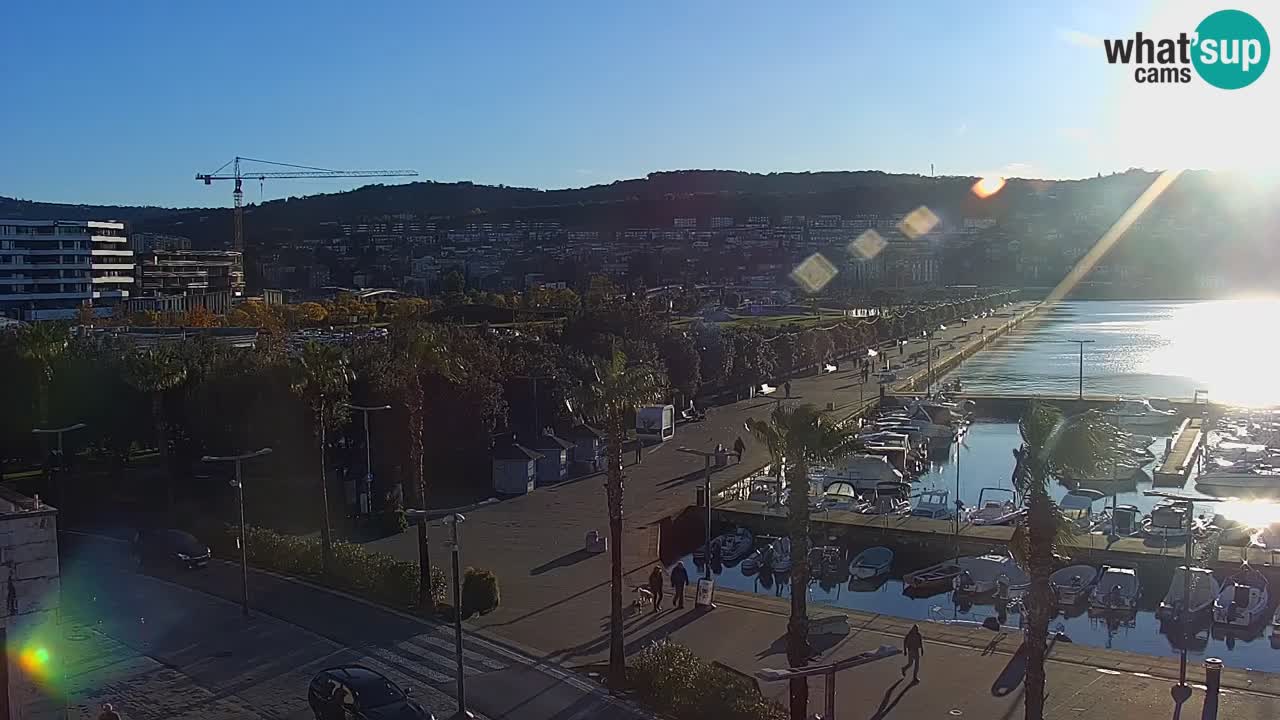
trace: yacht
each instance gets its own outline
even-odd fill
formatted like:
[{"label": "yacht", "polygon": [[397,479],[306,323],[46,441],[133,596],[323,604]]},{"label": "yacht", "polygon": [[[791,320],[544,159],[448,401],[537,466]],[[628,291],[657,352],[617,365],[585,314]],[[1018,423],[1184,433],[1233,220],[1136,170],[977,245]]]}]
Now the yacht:
[{"label": "yacht", "polygon": [[862,580],[868,580],[876,578],[889,572],[893,560],[894,554],[892,550],[886,547],[879,546],[866,549],[854,557],[849,566],[849,572],[851,579]]},{"label": "yacht", "polygon": [[1123,400],[1103,410],[1103,415],[1115,417],[1121,427],[1127,429],[1162,428],[1172,424],[1179,414],[1173,410],[1160,410],[1153,407],[1146,399],[1138,400]]},{"label": "yacht", "polygon": [[903,474],[883,456],[859,453],[848,456],[831,467],[810,469],[814,479],[822,482],[824,487],[830,483],[838,481],[849,483],[857,490],[873,490],[882,482],[903,482]]},{"label": "yacht", "polygon": [[1245,563],[1238,572],[1222,584],[1220,591],[1213,605],[1213,618],[1215,623],[1243,627],[1250,626],[1264,618],[1269,601],[1268,583],[1265,576]]},{"label": "yacht", "polygon": [[[978,506],[970,509],[965,513],[963,519],[975,525],[1002,525],[1009,524],[1024,511],[1014,501],[1015,496],[1012,490],[990,487],[980,489]],[[997,497],[1007,494],[1010,498],[1003,500],[988,498],[988,493]]]},{"label": "yacht", "polygon": [[962,557],[957,561],[962,571],[953,579],[953,588],[959,593],[973,595],[982,595],[991,594],[1001,587],[1011,590],[1024,589],[1029,585],[1029,577],[1008,555],[991,554],[975,557]]},{"label": "yacht", "polygon": [[1053,573],[1050,578],[1050,583],[1059,606],[1065,608],[1072,607],[1087,597],[1097,582],[1100,574],[1097,568],[1087,565],[1073,565],[1061,569]]},{"label": "yacht", "polygon": [[1141,587],[1134,568],[1106,567],[1090,595],[1090,606],[1097,610],[1127,612],[1135,610],[1141,594]]},{"label": "yacht", "polygon": [[1209,569],[1197,567],[1190,568],[1191,591],[1187,602],[1183,599],[1187,580],[1188,570],[1184,564],[1176,569],[1168,591],[1159,606],[1156,613],[1159,618],[1169,620],[1181,618],[1183,608],[1193,617],[1209,610],[1222,590],[1220,584]]},{"label": "yacht", "polygon": [[1211,461],[1209,469],[1199,475],[1196,479],[1197,486],[1219,489],[1243,489],[1280,491],[1280,466],[1260,462],[1256,463],[1236,462],[1218,459]]},{"label": "yacht", "polygon": [[929,490],[921,493],[911,512],[911,517],[920,517],[932,519],[948,520],[953,518],[953,509],[950,504],[948,491],[942,490]]}]

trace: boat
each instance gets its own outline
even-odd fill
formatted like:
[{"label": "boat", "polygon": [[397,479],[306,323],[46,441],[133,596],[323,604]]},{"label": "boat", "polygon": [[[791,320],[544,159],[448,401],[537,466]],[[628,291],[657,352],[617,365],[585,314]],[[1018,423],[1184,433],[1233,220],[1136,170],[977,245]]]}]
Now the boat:
[{"label": "boat", "polygon": [[1110,483],[1123,483],[1132,479],[1141,469],[1143,463],[1131,461],[1118,463],[1099,471],[1097,475],[1081,476],[1073,476],[1065,477],[1064,481],[1069,484],[1080,485],[1096,485]]},{"label": "boat", "polygon": [[1105,567],[1102,574],[1089,596],[1090,607],[1097,610],[1119,612],[1129,612],[1135,610],[1141,594],[1141,587],[1134,569],[1118,567]]},{"label": "boat", "polygon": [[958,593],[970,595],[984,595],[991,594],[1002,588],[1008,590],[1023,589],[1029,585],[1029,577],[1009,555],[990,554],[976,557],[962,557],[957,561],[962,570],[953,580],[953,587]]},{"label": "boat", "polygon": [[1152,540],[1161,540],[1166,543],[1175,542],[1184,542],[1193,528],[1188,525],[1185,511],[1176,500],[1166,499],[1156,505],[1149,516],[1141,520],[1141,528],[1143,536]]},{"label": "boat", "polygon": [[1054,572],[1050,577],[1050,583],[1059,606],[1065,608],[1072,607],[1086,598],[1097,582],[1100,574],[1097,568],[1087,565],[1071,565]]},{"label": "boat", "polygon": [[1132,400],[1123,400],[1103,410],[1103,415],[1115,417],[1122,428],[1128,429],[1157,428],[1166,427],[1174,422],[1179,416],[1176,410],[1161,410],[1154,408],[1146,399],[1134,399]]},{"label": "boat", "polygon": [[1221,489],[1240,489],[1280,491],[1280,466],[1261,462],[1253,463],[1218,460],[1211,461],[1213,467],[1196,477],[1196,486]]},{"label": "boat", "polygon": [[782,537],[775,541],[771,547],[771,553],[772,559],[771,568],[776,573],[786,573],[790,571],[792,566],[791,547],[791,541],[789,537]]},{"label": "boat", "polygon": [[953,517],[953,511],[949,501],[949,493],[944,490],[928,490],[920,494],[911,512],[911,516],[933,519],[948,520]]},{"label": "boat", "polygon": [[829,484],[836,481],[849,483],[859,490],[872,490],[881,482],[903,482],[903,474],[889,462],[887,458],[881,455],[860,453],[848,456],[840,461],[835,467],[810,469],[814,479],[820,481],[824,488]]},{"label": "boat", "polygon": [[910,502],[906,498],[910,491],[909,483],[880,483],[875,489],[866,507],[860,511],[864,514],[887,516],[892,515],[905,515],[911,512]]},{"label": "boat", "polygon": [[842,575],[845,568],[843,550],[837,546],[816,546],[810,549],[809,561],[811,576],[817,578],[827,578],[833,576]]},{"label": "boat", "polygon": [[922,593],[941,591],[951,586],[953,581],[963,570],[958,561],[948,560],[905,574],[903,579],[904,591],[911,593]]},{"label": "boat", "polygon": [[1104,512],[1100,521],[1095,524],[1095,532],[1116,537],[1135,537],[1142,534],[1142,525],[1144,518],[1140,510],[1134,505],[1125,504],[1117,506],[1108,512]]},{"label": "boat", "polygon": [[1078,530],[1084,532],[1090,532],[1098,520],[1093,511],[1093,504],[1106,496],[1099,491],[1087,489],[1076,489],[1069,491],[1058,504],[1060,510],[1066,519]]},{"label": "boat", "polygon": [[771,569],[773,553],[772,545],[764,545],[756,550],[745,558],[740,565],[740,569],[744,574],[749,575],[758,572],[767,572]]},{"label": "boat", "polygon": [[1213,619],[1215,623],[1233,626],[1248,627],[1262,619],[1269,603],[1268,583],[1264,576],[1245,562],[1239,571],[1222,584],[1219,594],[1213,604]]},{"label": "boat", "polygon": [[725,563],[735,563],[744,558],[751,552],[754,545],[754,537],[750,531],[745,528],[738,528],[734,532],[723,534],[716,538],[719,542],[719,552],[721,560]]},{"label": "boat", "polygon": [[851,562],[849,568],[850,578],[860,580],[869,580],[888,573],[890,569],[894,555],[893,551],[887,547],[877,546],[861,551]]},{"label": "boat", "polygon": [[853,484],[845,481],[837,481],[827,485],[823,498],[823,509],[828,510],[842,510],[856,512],[861,512],[866,508],[867,504],[859,495]]},{"label": "boat", "polygon": [[[964,517],[966,521],[974,525],[1004,525],[1010,523],[1024,511],[1015,504],[1013,491],[1003,488],[988,487],[980,490],[978,506],[969,510]],[[1008,494],[1011,498],[1003,501],[986,498],[989,492],[995,494]]]},{"label": "boat", "polygon": [[1188,603],[1183,601],[1188,569],[1184,564],[1176,569],[1168,591],[1157,609],[1157,617],[1166,620],[1181,618],[1184,607],[1192,617],[1210,609],[1221,591],[1221,586],[1209,568],[1192,567],[1190,571],[1191,590]]}]

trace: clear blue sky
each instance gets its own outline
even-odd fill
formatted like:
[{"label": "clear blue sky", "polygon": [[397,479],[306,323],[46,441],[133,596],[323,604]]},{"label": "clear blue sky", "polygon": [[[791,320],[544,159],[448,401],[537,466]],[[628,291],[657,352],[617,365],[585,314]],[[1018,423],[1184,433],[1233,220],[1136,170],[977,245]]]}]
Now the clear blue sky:
[{"label": "clear blue sky", "polygon": [[[1075,177],[1161,161],[1160,152],[1129,152],[1112,130],[1117,94],[1132,95],[1136,87],[1124,71],[1106,65],[1095,38],[1131,35],[1156,12],[1144,4],[1106,1],[1061,3],[871,2],[397,2],[155,2],[8,3],[3,105],[0,115],[0,194],[47,201],[177,205],[227,205],[231,188],[201,186],[192,177],[239,155],[338,168],[409,167],[429,178],[552,188],[593,184],[664,169],[719,168],[755,171],[858,169],[943,173]],[[358,182],[268,183],[265,197],[341,190]],[[1213,5],[1192,2],[1188,17],[1203,17]],[[256,202],[260,189],[252,182],[246,197]],[[1279,76],[1265,90],[1274,101]]]}]

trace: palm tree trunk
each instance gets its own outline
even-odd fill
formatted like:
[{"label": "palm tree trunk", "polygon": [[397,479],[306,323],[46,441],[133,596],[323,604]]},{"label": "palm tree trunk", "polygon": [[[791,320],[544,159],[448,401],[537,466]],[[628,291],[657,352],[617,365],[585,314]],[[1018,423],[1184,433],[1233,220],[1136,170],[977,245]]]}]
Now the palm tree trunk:
[{"label": "palm tree trunk", "polygon": [[607,497],[611,553],[611,604],[608,678],[610,687],[617,689],[625,687],[626,675],[623,624],[622,560],[623,506],[622,450],[623,440],[623,419],[620,413],[611,413],[608,419],[607,436]]},{"label": "palm tree trunk", "polygon": [[1026,720],[1042,720],[1046,690],[1045,664],[1047,653],[1047,633],[1054,601],[1050,580],[1054,559],[1053,548],[1055,520],[1043,477],[1037,477],[1029,490],[1028,507],[1028,542],[1029,548],[1028,571],[1030,576],[1028,629],[1024,640],[1027,650],[1026,689],[1024,708]]},{"label": "palm tree trunk", "polygon": [[[807,469],[802,462],[792,467],[789,479],[788,520],[790,534],[792,567],[791,578],[791,613],[788,624],[787,637],[787,656],[790,667],[801,667],[807,663],[810,653],[810,647],[808,642],[807,591],[809,580],[808,556],[809,552],[809,518]],[[807,705],[808,695],[807,678],[791,678],[789,687],[791,720],[807,720]]]},{"label": "palm tree trunk", "polygon": [[[414,466],[417,509],[427,510],[427,487],[425,479],[424,417],[422,400],[420,396],[414,412],[415,418],[411,423],[410,452]],[[423,516],[418,524],[419,567],[420,577],[418,604],[422,610],[433,613],[435,610],[429,547],[429,530],[427,518]]]},{"label": "palm tree trunk", "polygon": [[332,567],[332,535],[331,531],[326,468],[327,435],[326,431],[324,409],[324,399],[322,395],[318,409],[319,429],[319,456],[320,484],[323,514],[321,528],[322,550],[322,572],[328,577]]}]

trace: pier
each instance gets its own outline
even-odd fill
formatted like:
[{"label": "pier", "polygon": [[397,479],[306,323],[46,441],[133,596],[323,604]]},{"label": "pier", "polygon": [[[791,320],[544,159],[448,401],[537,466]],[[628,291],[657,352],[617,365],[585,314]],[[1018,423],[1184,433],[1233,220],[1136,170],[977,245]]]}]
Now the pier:
[{"label": "pier", "polygon": [[1203,446],[1204,428],[1204,419],[1199,417],[1190,417],[1182,422],[1172,439],[1169,453],[1153,476],[1155,486],[1183,486],[1200,455]]}]

